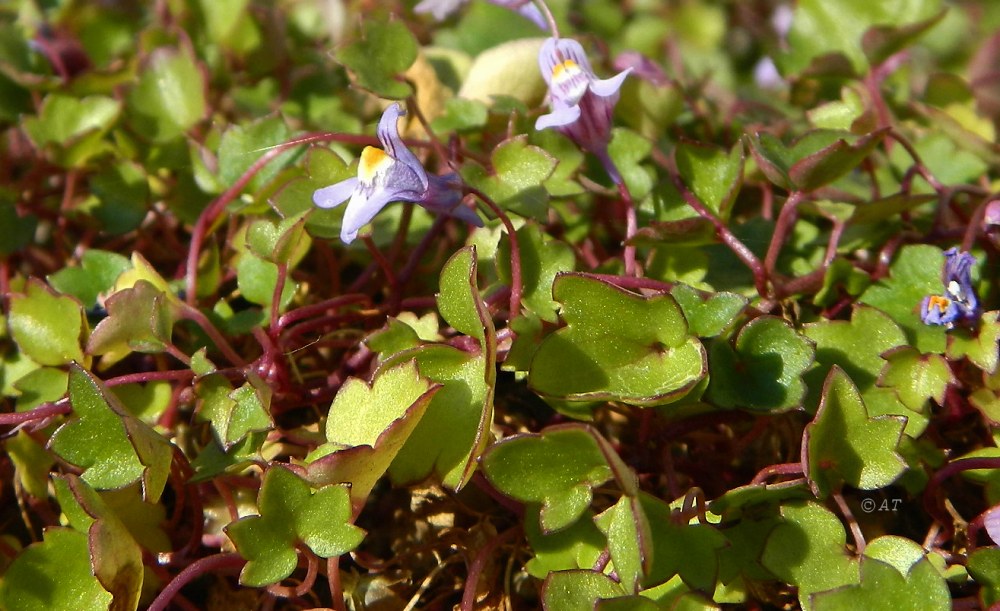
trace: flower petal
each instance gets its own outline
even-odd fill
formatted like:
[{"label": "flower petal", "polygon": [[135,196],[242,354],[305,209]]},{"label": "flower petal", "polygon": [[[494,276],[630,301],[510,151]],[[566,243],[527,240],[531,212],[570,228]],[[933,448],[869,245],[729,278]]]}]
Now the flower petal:
[{"label": "flower petal", "polygon": [[333,208],[340,205],[350,197],[355,190],[358,184],[358,180],[355,176],[332,185],[318,189],[313,194],[313,203],[317,206],[323,208]]},{"label": "flower petal", "polygon": [[625,79],[631,72],[633,68],[629,68],[608,79],[598,80],[591,81],[590,88],[591,92],[601,97],[609,97],[617,95]]},{"label": "flower petal", "polygon": [[387,190],[379,190],[370,195],[360,192],[356,192],[349,202],[342,222],[341,239],[345,244],[350,244],[357,236],[358,231],[372,220],[387,204],[397,199],[394,193]]},{"label": "flower petal", "polygon": [[386,108],[378,124],[377,135],[387,154],[391,157],[406,165],[419,178],[424,190],[427,186],[427,176],[425,171],[417,158],[406,146],[399,135],[397,123],[399,118],[406,114],[397,102]]},{"label": "flower petal", "polygon": [[581,114],[581,110],[579,106],[565,106],[558,108],[553,108],[552,112],[538,117],[536,121],[535,128],[537,130],[545,129],[551,127],[560,127],[569,125],[579,120]]},{"label": "flower petal", "polygon": [[459,8],[467,0],[424,0],[414,7],[414,12],[419,13],[431,13],[436,20],[442,20]]}]

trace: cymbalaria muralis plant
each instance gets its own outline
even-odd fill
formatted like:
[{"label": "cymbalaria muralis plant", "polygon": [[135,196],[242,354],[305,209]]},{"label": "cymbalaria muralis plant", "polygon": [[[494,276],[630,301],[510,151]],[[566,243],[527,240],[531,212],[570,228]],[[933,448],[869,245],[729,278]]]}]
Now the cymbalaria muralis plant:
[{"label": "cymbalaria muralis plant", "polygon": [[717,609],[973,609],[1000,603],[1000,290],[1000,145],[1000,4],[983,0],[686,2],[538,1],[187,0],[90,2],[13,0],[0,7],[0,508],[0,610],[69,609]]}]

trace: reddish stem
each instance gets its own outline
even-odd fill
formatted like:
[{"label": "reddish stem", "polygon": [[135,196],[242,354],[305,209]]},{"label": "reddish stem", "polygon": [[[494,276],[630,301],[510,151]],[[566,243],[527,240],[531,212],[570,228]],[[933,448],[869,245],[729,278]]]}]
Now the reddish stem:
[{"label": "reddish stem", "polygon": [[147,611],[164,611],[174,596],[186,585],[191,581],[205,573],[225,571],[243,567],[248,562],[236,553],[221,553],[202,558],[192,563],[177,575],[160,593],[149,607]]},{"label": "reddish stem", "polygon": [[1000,469],[1000,457],[983,457],[981,458],[970,458],[952,461],[936,472],[929,481],[924,492],[924,503],[926,511],[939,523],[945,532],[951,533],[953,529],[952,520],[940,503],[938,497],[938,491],[944,481],[957,474],[965,471],[979,469]]},{"label": "reddish stem", "polygon": [[516,232],[510,219],[498,205],[489,197],[479,190],[473,187],[465,186],[466,190],[485,203],[504,225],[508,235],[511,251],[511,290],[508,320],[512,319],[520,314],[523,287],[521,271],[521,256]]},{"label": "reddish stem", "polygon": [[475,607],[478,584],[487,562],[495,549],[522,531],[520,526],[515,526],[490,540],[477,554],[469,568],[462,600],[459,608],[463,611],[472,611]]},{"label": "reddish stem", "polygon": [[19,425],[24,423],[70,413],[71,409],[69,402],[64,400],[56,403],[49,403],[25,412],[4,413],[0,414],[0,426],[15,425]]},{"label": "reddish stem", "polygon": [[804,477],[803,466],[801,462],[788,463],[771,465],[763,469],[751,480],[750,485],[757,485],[762,484],[772,477],[777,476],[795,476]]}]

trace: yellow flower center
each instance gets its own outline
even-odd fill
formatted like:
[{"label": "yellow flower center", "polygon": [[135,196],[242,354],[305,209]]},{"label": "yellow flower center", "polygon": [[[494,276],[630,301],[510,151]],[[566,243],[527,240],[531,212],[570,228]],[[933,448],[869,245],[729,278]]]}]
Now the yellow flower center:
[{"label": "yellow flower center", "polygon": [[379,149],[368,145],[362,152],[358,168],[358,177],[361,182],[369,184],[373,182],[378,173],[393,162],[391,157],[381,149]]},{"label": "yellow flower center", "polygon": [[936,306],[941,314],[945,313],[952,300],[945,297],[936,295],[932,295],[929,300],[927,306],[927,311],[930,312]]},{"label": "yellow flower center", "polygon": [[561,63],[557,64],[553,67],[552,74],[552,79],[558,81],[564,78],[569,78],[580,71],[580,69],[577,63],[571,59],[567,59]]}]

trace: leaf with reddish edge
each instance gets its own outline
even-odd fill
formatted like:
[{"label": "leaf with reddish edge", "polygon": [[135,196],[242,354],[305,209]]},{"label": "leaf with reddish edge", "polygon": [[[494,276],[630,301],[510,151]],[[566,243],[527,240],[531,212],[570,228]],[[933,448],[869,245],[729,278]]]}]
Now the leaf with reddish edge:
[{"label": "leaf with reddish edge", "polygon": [[304,477],[313,487],[338,483],[350,483],[352,501],[359,510],[378,479],[382,477],[423,416],[434,396],[443,386],[439,384],[432,384],[419,375],[415,361],[408,361],[394,367],[381,369],[375,374],[371,387],[358,378],[351,378],[342,386],[331,405],[326,425],[327,442],[308,455],[304,467]]},{"label": "leaf with reddish edge", "polygon": [[577,274],[567,273],[557,275],[553,285],[553,296],[561,305],[561,314],[567,326],[544,338],[533,358],[529,375],[529,385],[543,395],[575,401],[612,400],[643,406],[663,405],[677,400],[686,395],[707,373],[706,351],[700,341],[690,334],[681,309],[671,295],[640,296],[598,279]]},{"label": "leaf with reddish edge", "polygon": [[620,583],[628,594],[638,593],[641,582],[650,572],[653,560],[652,541],[653,539],[648,519],[638,497],[622,496],[616,504],[595,518],[595,522],[608,539],[608,550]]},{"label": "leaf with reddish edge", "polygon": [[815,501],[801,501],[780,506],[781,521],[770,533],[760,558],[762,565],[781,580],[797,587],[799,601],[803,609],[810,609],[809,598],[812,593],[860,582],[858,562],[846,548],[846,532],[840,519],[830,511]]},{"label": "leaf with reddish edge", "polygon": [[815,351],[813,344],[783,319],[771,316],[758,316],[742,327],[733,342],[717,338],[711,345],[708,397],[720,407],[735,407],[758,411],[776,411],[800,406],[807,390],[801,376],[813,363]]},{"label": "leaf with reddish edge", "polygon": [[10,299],[9,324],[12,336],[22,351],[34,361],[42,365],[61,366],[73,361],[83,362],[84,357],[80,344],[85,328],[84,316],[81,304],[71,297],[58,295],[43,282],[33,278],[27,282],[24,294],[11,294]]},{"label": "leaf with reddish edge", "polygon": [[298,561],[297,544],[305,544],[319,557],[328,558],[341,555],[355,548],[364,537],[365,531],[351,523],[352,511],[348,486],[330,485],[311,491],[309,484],[288,468],[278,465],[273,465],[266,471],[258,497],[259,515],[246,516],[226,526],[225,530],[242,556],[248,560],[240,575],[240,582],[245,585],[259,587],[278,582],[293,573]]},{"label": "leaf with reddish edge", "polygon": [[949,333],[947,356],[951,359],[956,359],[966,358],[980,369],[989,374],[996,372],[1000,355],[998,348],[1000,341],[1000,311],[988,311],[981,316],[979,327],[974,331],[966,329],[956,329]]},{"label": "leaf with reddish edge", "polygon": [[922,354],[914,348],[907,346],[899,346],[882,355],[888,362],[881,373],[877,382],[879,386],[893,388],[902,402],[908,409],[920,412],[928,399],[932,399],[939,404],[943,402],[946,388],[957,381],[944,357],[937,354]]},{"label": "leaf with reddish edge", "polygon": [[247,382],[235,390],[223,374],[210,374],[201,378],[195,388],[196,394],[199,398],[198,415],[201,420],[211,422],[213,432],[222,449],[228,452],[251,433],[270,430],[273,426],[270,415],[271,389],[257,374],[249,373],[247,377]]},{"label": "leaf with reddish edge", "polygon": [[44,530],[43,541],[30,545],[19,554],[7,569],[0,584],[0,607],[22,611],[49,611],[53,609],[107,609],[112,601],[112,595],[107,592],[93,574],[89,556],[89,543],[87,535],[69,528],[55,527]]},{"label": "leaf with reddish edge", "polygon": [[830,130],[818,130],[808,133],[787,147],[769,133],[746,135],[751,151],[760,169],[771,182],[790,191],[811,192],[839,178],[859,165],[875,148],[888,132],[886,128],[859,137],[849,133]]},{"label": "leaf with reddish edge", "polygon": [[133,351],[149,353],[162,352],[171,339],[173,325],[178,315],[176,307],[164,292],[145,279],[140,279],[132,287],[117,291],[106,300],[108,315],[96,326],[87,343],[87,353],[95,355],[111,355],[104,358],[117,361]]},{"label": "leaf with reddish edge", "polygon": [[[492,318],[480,294],[477,283],[476,251],[474,246],[468,246],[455,253],[445,264],[440,276],[440,289],[437,298],[439,311],[446,322],[459,332],[475,339],[478,350],[465,351],[446,344],[428,344],[387,357],[382,367],[388,368],[415,358],[419,372],[431,381],[443,386],[433,397],[423,417],[390,466],[390,475],[394,483],[416,482],[435,472],[446,486],[458,490],[466,484],[477,467],[476,461],[488,443],[490,425],[493,419],[493,399],[496,380],[496,362],[497,340]],[[448,439],[448,444],[442,444],[441,439]]]},{"label": "leaf with reddish edge", "polygon": [[594,611],[598,601],[617,598],[627,594],[620,584],[602,573],[586,570],[570,570],[550,573],[543,584],[541,593],[543,608],[547,611]]},{"label": "leaf with reddish edge", "polygon": [[71,474],[64,476],[56,476],[55,483],[60,506],[67,515],[72,517],[70,523],[76,530],[87,532],[93,572],[106,591],[113,595],[112,609],[134,609],[138,606],[143,580],[142,551],[122,521],[94,489],[77,476]]},{"label": "leaf with reddish edge", "polygon": [[159,499],[169,475],[174,448],[165,438],[133,415],[90,373],[75,363],[70,366],[69,397],[75,415],[54,432],[49,442],[49,448],[69,463],[83,469],[82,479],[96,489],[117,489],[141,481],[144,499],[153,502]]},{"label": "leaf with reddish edge", "polygon": [[906,417],[886,415],[870,418],[856,386],[842,369],[834,365],[824,384],[821,403],[813,420],[804,430],[802,448],[802,463],[811,487],[817,497],[824,498],[837,491],[845,484],[865,490],[877,489],[892,484],[907,468],[906,461],[898,454],[897,449],[906,421]]}]

